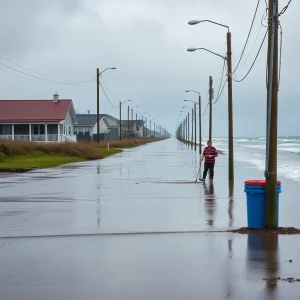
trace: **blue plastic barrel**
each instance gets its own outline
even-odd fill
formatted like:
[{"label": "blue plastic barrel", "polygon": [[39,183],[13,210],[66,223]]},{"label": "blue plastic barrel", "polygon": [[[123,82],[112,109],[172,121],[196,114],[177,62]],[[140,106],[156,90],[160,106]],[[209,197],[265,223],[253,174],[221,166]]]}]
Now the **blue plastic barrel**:
[{"label": "blue plastic barrel", "polygon": [[[265,180],[246,180],[245,183],[245,187],[244,191],[246,192],[247,200],[247,209],[248,227],[253,229],[257,229],[264,228],[265,220],[265,187],[266,183]],[[277,198],[276,205],[277,217],[276,215],[277,223],[278,227],[279,203],[279,193],[281,193],[281,182],[277,180]]]}]

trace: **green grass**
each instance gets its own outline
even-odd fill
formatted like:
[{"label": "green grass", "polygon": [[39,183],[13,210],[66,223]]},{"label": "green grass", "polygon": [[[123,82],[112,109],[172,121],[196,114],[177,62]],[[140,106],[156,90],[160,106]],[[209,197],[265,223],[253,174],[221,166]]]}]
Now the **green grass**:
[{"label": "green grass", "polygon": [[[34,152],[34,153],[12,156],[2,156],[2,161],[0,161],[0,169],[20,169],[43,168],[50,168],[59,166],[64,164],[73,163],[84,161],[88,160],[82,157],[70,156],[62,154],[48,154],[41,152]],[[124,150],[118,149],[112,149],[108,150],[107,148],[102,148],[98,150],[102,155],[102,159],[112,155],[122,152]]]},{"label": "green grass", "polygon": [[33,154],[20,155],[16,156],[8,156],[3,159],[0,163],[0,169],[18,169],[39,168],[47,168],[56,167],[65,164],[78,162],[85,161],[86,159],[78,157],[62,155],[60,154],[33,153]]},{"label": "green grass", "polygon": [[123,150],[114,148],[109,149],[109,150],[106,148],[100,148],[99,150],[100,152],[103,156],[105,158],[110,156],[116,154],[123,152]]}]

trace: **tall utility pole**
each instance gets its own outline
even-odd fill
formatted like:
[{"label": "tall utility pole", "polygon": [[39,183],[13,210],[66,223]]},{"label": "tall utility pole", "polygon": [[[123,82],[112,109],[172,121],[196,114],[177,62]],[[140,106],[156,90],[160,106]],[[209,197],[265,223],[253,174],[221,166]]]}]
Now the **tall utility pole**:
[{"label": "tall utility pole", "polygon": [[133,109],[131,109],[131,117],[132,127],[131,125],[132,129],[132,135],[134,131],[133,120]]},{"label": "tall utility pole", "polygon": [[277,209],[276,205],[277,193],[277,136],[278,114],[278,15],[278,0],[269,0],[269,11],[268,46],[268,76],[267,107],[267,111],[266,154],[266,168],[265,172],[266,182],[266,204],[265,227],[268,229],[273,229],[277,228]]},{"label": "tall utility pole", "polygon": [[199,152],[201,156],[202,150],[202,136],[201,121],[201,113],[202,115],[201,108],[201,97],[199,93],[199,104],[198,102],[199,106]]},{"label": "tall utility pole", "polygon": [[213,93],[212,86],[213,82],[212,77],[211,75],[209,78],[209,109],[210,107],[209,114],[209,140],[212,141],[212,103]]},{"label": "tall utility pole", "polygon": [[100,118],[99,113],[100,109],[99,92],[100,79],[99,79],[100,77],[99,68],[97,68],[96,72],[96,76],[97,92],[97,143],[99,143],[100,139],[99,135],[100,133]]},{"label": "tall utility pole", "polygon": [[228,171],[229,181],[234,182],[234,164],[233,143],[233,124],[232,93],[232,61],[231,40],[231,32],[227,31],[227,59],[228,77],[227,75],[228,83],[228,168],[229,166]]},{"label": "tall utility pole", "polygon": [[129,138],[129,131],[130,131],[129,118],[130,113],[129,110],[130,112],[129,106],[128,104],[128,140]]},{"label": "tall utility pole", "polygon": [[122,128],[122,126],[121,122],[122,124],[121,119],[121,109],[122,105],[121,100],[119,106],[120,106],[119,109],[119,132],[120,130],[119,137],[121,141],[122,139],[122,130],[121,132]]},{"label": "tall utility pole", "polygon": [[194,111],[192,107],[192,112],[191,116],[192,120],[192,124],[191,139],[191,145],[193,145],[194,140],[193,136],[194,126]]},{"label": "tall utility pole", "polygon": [[197,143],[196,139],[197,141],[196,126],[196,103],[194,103],[194,127],[195,125],[194,130],[195,134],[194,139],[195,143],[194,147],[195,145],[195,149],[196,151]]},{"label": "tall utility pole", "polygon": [[[136,130],[137,128],[137,120],[138,116],[137,118],[137,112],[136,115]],[[137,129],[136,132],[137,134]]]},{"label": "tall utility pole", "polygon": [[156,128],[155,121],[154,123],[154,137],[155,139],[155,134]]},{"label": "tall utility pole", "polygon": [[185,127],[186,130],[185,141],[187,144],[188,136],[188,123],[187,116],[185,117],[185,121],[186,127],[185,125],[186,129]]},{"label": "tall utility pole", "polygon": [[189,111],[188,113],[188,139],[187,140],[189,145],[190,140],[189,142],[190,134],[190,122]]}]

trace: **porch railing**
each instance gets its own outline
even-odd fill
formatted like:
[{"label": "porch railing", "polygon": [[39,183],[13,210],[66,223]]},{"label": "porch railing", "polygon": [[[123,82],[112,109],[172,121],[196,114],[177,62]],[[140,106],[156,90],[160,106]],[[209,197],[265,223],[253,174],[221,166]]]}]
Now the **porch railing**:
[{"label": "porch railing", "polygon": [[[68,136],[69,135],[48,134],[47,137],[47,141],[50,142],[77,142],[76,135],[72,135]],[[31,141],[40,142],[46,142],[46,136],[44,135],[33,135],[35,134],[31,135]],[[30,141],[30,136],[28,135],[14,135],[14,140],[17,141]],[[12,137],[12,135],[0,135],[0,140],[13,140]]]}]

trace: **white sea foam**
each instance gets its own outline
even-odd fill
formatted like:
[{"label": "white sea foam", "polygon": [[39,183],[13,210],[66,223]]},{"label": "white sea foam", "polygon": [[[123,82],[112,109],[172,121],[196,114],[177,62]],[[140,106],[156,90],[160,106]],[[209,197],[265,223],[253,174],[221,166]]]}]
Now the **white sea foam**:
[{"label": "white sea foam", "polygon": [[[285,178],[290,179],[294,181],[300,182],[300,161],[295,159],[295,155],[300,154],[300,139],[283,137],[278,140],[278,175]],[[247,140],[243,138],[236,139],[234,144],[235,158],[238,161],[244,162],[248,163],[258,170],[263,171],[265,170],[265,148],[266,150],[265,138],[261,137],[262,138],[257,138],[251,139],[247,142],[242,140]],[[217,145],[217,149],[227,150],[227,142],[225,145],[224,142]]]}]

